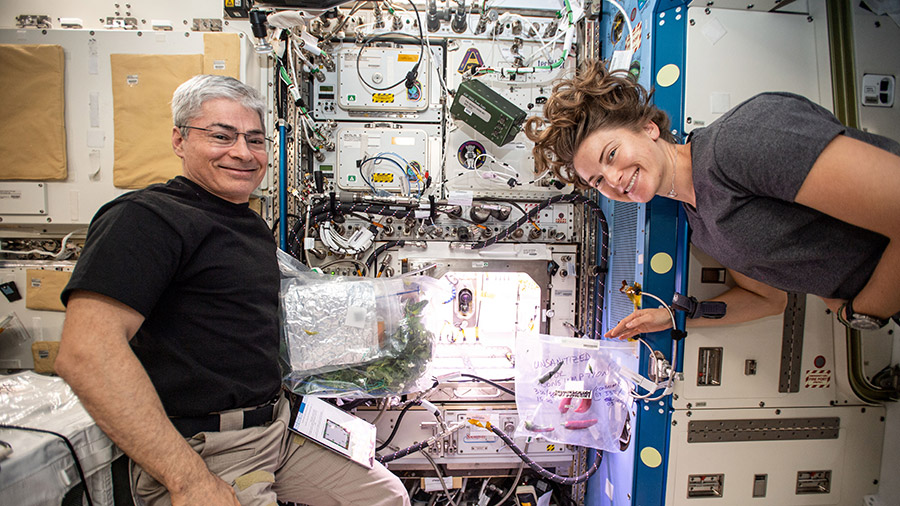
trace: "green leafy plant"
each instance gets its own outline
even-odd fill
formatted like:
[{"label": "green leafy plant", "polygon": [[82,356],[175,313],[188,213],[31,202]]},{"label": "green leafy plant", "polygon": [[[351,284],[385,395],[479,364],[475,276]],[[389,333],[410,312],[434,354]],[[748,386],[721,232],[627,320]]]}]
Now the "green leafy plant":
[{"label": "green leafy plant", "polygon": [[422,313],[429,300],[405,300],[403,310],[403,316],[396,329],[387,340],[387,344],[392,350],[387,356],[370,362],[346,368],[310,376],[301,379],[292,390],[300,394],[332,394],[340,396],[374,397],[407,393],[422,376],[432,357],[433,351],[434,335],[422,324]]}]

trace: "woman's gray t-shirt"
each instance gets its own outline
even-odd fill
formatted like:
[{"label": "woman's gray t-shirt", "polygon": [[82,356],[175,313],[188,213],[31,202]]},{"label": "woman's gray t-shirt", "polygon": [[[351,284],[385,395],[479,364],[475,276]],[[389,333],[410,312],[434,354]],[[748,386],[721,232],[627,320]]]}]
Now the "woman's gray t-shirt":
[{"label": "woman's gray t-shirt", "polygon": [[[900,155],[900,144],[890,139],[843,126],[829,111],[803,97],[787,93],[764,93],[745,101],[706,127],[694,130],[690,139],[696,207],[684,204],[691,230],[691,242],[725,266],[759,281],[786,291],[815,294],[823,297],[849,299],[857,294],[867,282],[889,241],[887,237],[839,220],[813,209],[794,202],[797,193],[822,150],[838,135],[847,135]],[[864,175],[867,167],[853,167]]]}]

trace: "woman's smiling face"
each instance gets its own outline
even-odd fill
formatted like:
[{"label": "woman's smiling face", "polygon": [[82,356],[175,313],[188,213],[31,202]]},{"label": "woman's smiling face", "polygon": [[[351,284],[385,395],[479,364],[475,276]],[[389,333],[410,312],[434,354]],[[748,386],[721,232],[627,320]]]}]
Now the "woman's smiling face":
[{"label": "woman's smiling face", "polygon": [[601,129],[590,134],[577,149],[573,161],[575,172],[590,186],[596,189],[609,199],[626,202],[648,202],[659,193],[664,177],[668,170],[663,150],[659,147],[659,130],[655,123],[650,122],[638,132],[627,128]]}]

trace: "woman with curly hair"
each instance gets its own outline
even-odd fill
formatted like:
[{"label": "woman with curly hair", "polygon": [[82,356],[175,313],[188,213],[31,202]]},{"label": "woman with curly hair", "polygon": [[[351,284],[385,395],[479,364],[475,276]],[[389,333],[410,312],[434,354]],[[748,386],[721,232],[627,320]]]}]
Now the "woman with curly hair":
[{"label": "woman with curly hair", "polygon": [[[588,62],[571,78],[557,82],[540,118],[530,118],[524,130],[534,144],[535,171],[551,170],[556,177],[581,189],[594,188],[609,199],[627,202],[647,202],[657,195],[682,202],[691,228],[691,242],[726,267],[737,285],[715,299],[727,303],[727,315],[721,320],[692,320],[691,325],[735,323],[783,312],[788,291],[820,295],[844,323],[855,328],[878,328],[900,313],[900,143],[843,125],[828,111],[803,97],[787,93],[763,93],[747,100],[704,128],[695,129],[684,144],[676,144],[667,115],[652,104],[652,94],[637,84],[624,72],[609,72],[601,62]],[[665,308],[635,311],[607,333],[607,337],[626,338],[671,327]]]}]

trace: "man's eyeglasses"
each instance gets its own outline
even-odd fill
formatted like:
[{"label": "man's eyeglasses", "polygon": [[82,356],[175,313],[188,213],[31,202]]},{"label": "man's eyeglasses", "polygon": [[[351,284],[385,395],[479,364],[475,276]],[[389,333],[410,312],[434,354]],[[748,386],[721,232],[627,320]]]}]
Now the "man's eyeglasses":
[{"label": "man's eyeglasses", "polygon": [[266,151],[268,146],[272,139],[266,137],[261,133],[251,133],[239,132],[224,128],[204,128],[186,125],[182,125],[177,128],[193,129],[206,132],[206,136],[209,143],[215,146],[222,147],[229,147],[234,146],[237,141],[239,136],[243,135],[249,149],[255,151]]}]

